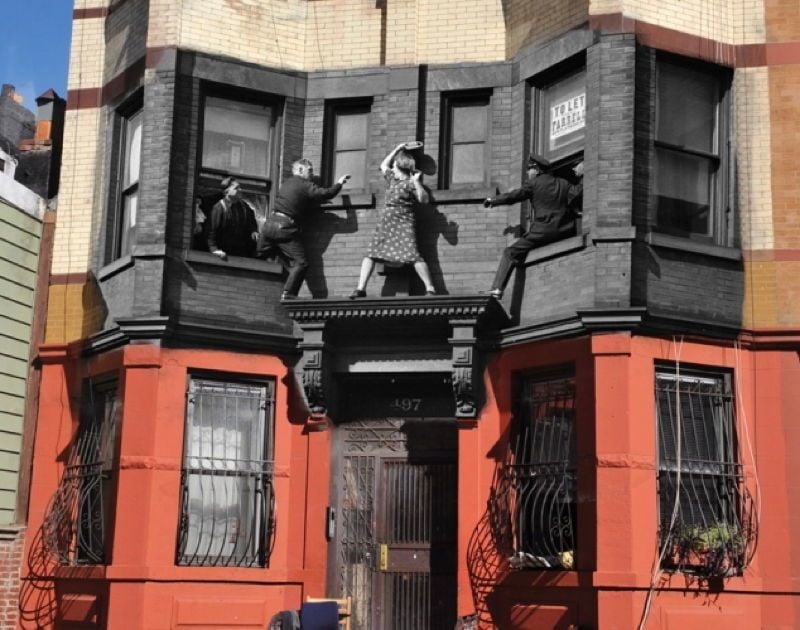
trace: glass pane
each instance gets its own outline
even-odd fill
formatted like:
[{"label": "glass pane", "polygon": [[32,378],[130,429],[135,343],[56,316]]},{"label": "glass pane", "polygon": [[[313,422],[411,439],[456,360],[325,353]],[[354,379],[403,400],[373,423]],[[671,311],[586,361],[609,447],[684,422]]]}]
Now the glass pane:
[{"label": "glass pane", "polygon": [[716,168],[711,159],[676,152],[664,149],[656,149],[657,164],[656,185],[657,220],[658,227],[669,228],[682,232],[708,235],[712,234],[711,194],[713,174]]},{"label": "glass pane", "polygon": [[368,114],[363,112],[339,112],[336,117],[335,146],[337,151],[355,149],[366,149],[367,143]]},{"label": "glass pane", "polygon": [[334,182],[342,175],[349,173],[352,177],[343,187],[344,190],[351,189],[361,189],[365,187],[366,153],[365,149],[358,151],[337,152],[335,156],[334,173]]},{"label": "glass pane", "polygon": [[202,167],[243,175],[249,175],[267,178],[269,170],[269,143],[273,117],[272,107],[233,101],[217,98],[208,98],[205,105],[203,139]]},{"label": "glass pane", "polygon": [[661,62],[658,67],[658,114],[657,139],[674,145],[716,154],[715,137],[716,115],[718,96],[718,80],[712,75],[685,67]]},{"label": "glass pane", "polygon": [[569,152],[579,150],[582,146],[585,133],[586,92],[585,83],[585,71],[581,71],[543,89],[540,93],[541,110],[539,114],[540,121],[537,148],[545,157],[554,158],[564,155]]},{"label": "glass pane", "polygon": [[123,256],[131,253],[133,234],[136,223],[136,218],[138,202],[138,190],[125,195],[123,199],[123,212],[120,239],[120,247],[119,256]]},{"label": "glass pane", "polygon": [[485,148],[483,143],[469,144],[456,145],[452,147],[452,159],[450,184],[483,183],[485,179]]},{"label": "glass pane", "polygon": [[141,111],[126,120],[125,137],[125,158],[123,184],[123,188],[127,188],[132,184],[138,181],[140,170],[141,144],[142,134],[142,113]]},{"label": "glass pane", "polygon": [[452,105],[452,134],[451,141],[455,143],[462,142],[485,142],[487,135],[487,103],[471,103],[459,104],[457,103]]}]

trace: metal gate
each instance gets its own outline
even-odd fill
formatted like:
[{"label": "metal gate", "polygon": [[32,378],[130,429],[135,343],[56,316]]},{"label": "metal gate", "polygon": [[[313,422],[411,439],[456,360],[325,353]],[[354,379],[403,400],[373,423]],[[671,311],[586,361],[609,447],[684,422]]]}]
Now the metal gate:
[{"label": "metal gate", "polygon": [[350,596],[353,601],[351,623],[352,630],[449,630],[454,626],[456,614],[456,431],[454,423],[402,419],[359,420],[341,425],[336,429],[338,458],[334,489],[338,522],[336,537],[336,572],[333,576],[339,596]]}]

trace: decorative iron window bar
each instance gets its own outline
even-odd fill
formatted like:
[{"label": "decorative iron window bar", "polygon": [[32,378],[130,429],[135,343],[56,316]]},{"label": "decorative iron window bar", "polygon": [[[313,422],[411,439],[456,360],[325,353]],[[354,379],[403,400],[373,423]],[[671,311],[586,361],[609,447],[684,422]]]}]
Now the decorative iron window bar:
[{"label": "decorative iron window bar", "polygon": [[69,566],[103,564],[107,563],[107,541],[113,504],[112,484],[116,461],[116,447],[121,415],[121,407],[116,383],[93,385],[90,381],[85,388],[84,403],[80,422],[61,481],[47,509],[43,523],[43,542],[46,549],[56,557],[59,564]]},{"label": "decorative iron window bar", "polygon": [[513,568],[543,568],[570,569],[574,568],[576,505],[576,464],[574,434],[575,390],[573,376],[556,375],[526,378],[522,384],[518,415],[514,420],[506,462],[498,471],[491,509],[494,532],[501,550]]},{"label": "decorative iron window bar", "polygon": [[192,378],[187,399],[187,419],[184,460],[181,478],[182,492],[177,557],[178,565],[209,566],[262,567],[267,565],[274,540],[275,514],[273,483],[274,464],[271,458],[273,449],[273,418],[274,400],[272,383],[246,383]]},{"label": "decorative iron window bar", "polygon": [[748,565],[754,552],[757,528],[752,497],[745,484],[743,467],[738,460],[733,396],[729,375],[698,372],[678,373],[674,370],[660,370],[656,376],[656,394],[659,456],[658,487],[662,568],[710,577],[739,575]]}]

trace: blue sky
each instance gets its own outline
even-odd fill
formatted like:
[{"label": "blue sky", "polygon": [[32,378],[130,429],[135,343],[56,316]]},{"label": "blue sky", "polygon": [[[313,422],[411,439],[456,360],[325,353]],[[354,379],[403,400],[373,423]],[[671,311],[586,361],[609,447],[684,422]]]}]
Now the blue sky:
[{"label": "blue sky", "polygon": [[53,88],[62,98],[66,98],[66,89],[73,0],[0,0],[3,5],[3,33],[0,39],[0,83],[11,83],[24,98],[23,104],[32,111],[36,110],[35,98],[48,89]]}]

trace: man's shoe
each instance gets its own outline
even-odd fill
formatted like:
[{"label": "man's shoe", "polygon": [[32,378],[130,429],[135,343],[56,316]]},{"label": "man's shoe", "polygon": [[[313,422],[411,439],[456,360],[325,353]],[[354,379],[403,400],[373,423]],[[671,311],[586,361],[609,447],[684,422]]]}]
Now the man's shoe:
[{"label": "man's shoe", "polygon": [[428,296],[435,296],[437,295],[436,291],[426,291],[425,295]]},{"label": "man's shoe", "polygon": [[286,301],[295,300],[299,297],[298,296],[287,292],[283,292],[281,296],[281,301]]},{"label": "man's shoe", "polygon": [[503,296],[503,291],[500,289],[489,289],[491,290],[479,291],[479,295],[487,295],[493,297],[499,301]]},{"label": "man's shoe", "polygon": [[366,291],[364,290],[355,289],[349,296],[349,299],[353,299],[364,298],[366,297]]}]

